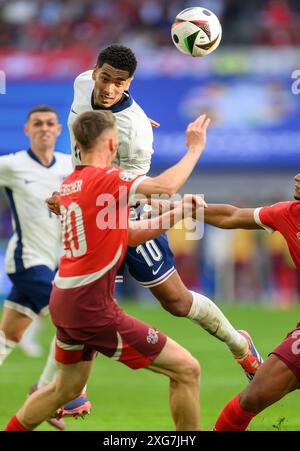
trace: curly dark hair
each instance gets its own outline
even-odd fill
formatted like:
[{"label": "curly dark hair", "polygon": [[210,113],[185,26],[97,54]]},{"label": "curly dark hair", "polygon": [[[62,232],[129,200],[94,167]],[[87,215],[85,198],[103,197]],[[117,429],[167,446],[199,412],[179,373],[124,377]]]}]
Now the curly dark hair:
[{"label": "curly dark hair", "polygon": [[128,71],[130,78],[134,73],[137,66],[137,61],[135,55],[130,48],[119,44],[112,44],[102,50],[99,54],[97,60],[97,66],[102,67],[104,63],[106,63],[113,67],[117,69],[124,70]]}]

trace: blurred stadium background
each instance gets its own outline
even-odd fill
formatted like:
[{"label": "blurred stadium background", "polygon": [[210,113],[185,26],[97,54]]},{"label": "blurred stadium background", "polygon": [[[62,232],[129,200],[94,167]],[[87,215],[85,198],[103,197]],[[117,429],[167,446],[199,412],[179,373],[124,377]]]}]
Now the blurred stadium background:
[{"label": "blurred stadium background", "polygon": [[[161,123],[161,128],[155,131],[155,153],[153,157],[152,174],[177,161],[184,148],[184,131],[186,124],[200,112],[207,112],[214,121],[209,133],[207,149],[184,192],[204,193],[208,202],[227,202],[242,206],[259,206],[293,198],[293,176],[300,171],[300,96],[292,94],[292,73],[300,67],[300,3],[296,0],[254,0],[247,2],[236,0],[117,0],[0,0],[0,70],[6,74],[6,93],[0,90],[0,155],[28,147],[22,129],[27,111],[35,104],[48,103],[58,110],[64,129],[56,150],[70,152],[66,121],[72,97],[73,80],[77,74],[93,66],[99,50],[109,43],[118,42],[129,46],[137,53],[139,65],[132,88],[133,95],[149,116]],[[207,227],[201,241],[184,241],[182,230],[171,231],[170,238],[180,272],[187,285],[208,295],[217,301],[231,303],[224,310],[234,324],[250,330],[264,357],[281,340],[284,333],[293,327],[299,310],[282,311],[298,304],[300,290],[299,281],[284,242],[278,234],[270,236],[266,232],[236,231],[222,231]],[[151,373],[135,373],[106,359],[97,359],[89,387],[89,395],[94,401],[94,411],[87,423],[69,422],[68,429],[167,429],[172,427],[167,405],[167,381],[160,381]],[[128,281],[119,291],[119,299],[140,299],[141,305],[127,305],[126,310],[164,330],[189,349],[200,361],[203,368],[202,395],[203,428],[211,429],[217,414],[227,401],[245,385],[245,380],[224,346],[199,329],[192,330],[189,323],[172,317],[160,309],[153,312],[143,308],[157,305],[147,290],[139,287],[128,277]],[[210,8],[220,17],[223,28],[223,39],[218,51],[203,59],[193,59],[181,54],[173,47],[170,36],[170,24],[181,9],[197,4]],[[15,412],[28,389],[43,368],[44,359],[29,360],[18,349],[1,372],[1,387],[5,400],[0,407],[0,428],[4,427],[9,413]],[[294,429],[298,428],[298,399],[293,395],[256,418],[253,429],[281,429]],[[4,274],[3,261],[6,244],[11,232],[10,216],[4,194],[0,192],[0,298],[4,299],[10,284]],[[48,322],[41,338],[45,353],[54,329]]]},{"label": "blurred stadium background", "polygon": [[[139,65],[131,91],[149,116],[161,123],[161,128],[155,131],[155,154],[153,158],[152,173],[159,171],[178,160],[184,147],[184,131],[186,124],[200,112],[206,112],[215,120],[209,134],[207,148],[197,170],[185,188],[186,192],[204,193],[207,202],[227,202],[242,206],[259,206],[293,198],[293,177],[300,169],[300,97],[292,93],[292,72],[300,67],[300,3],[295,0],[255,0],[248,2],[233,0],[201,0],[201,5],[210,8],[220,17],[223,28],[223,41],[215,53],[203,59],[193,59],[181,54],[173,47],[170,37],[170,25],[178,11],[199,2],[178,0],[120,0],[113,2],[109,0],[0,0],[0,70],[6,74],[6,94],[0,95],[0,154],[17,151],[28,146],[22,130],[27,110],[36,104],[48,103],[58,110],[64,129],[56,150],[69,152],[69,141],[66,123],[68,111],[72,98],[72,82],[77,74],[93,66],[99,50],[107,44],[117,42],[130,46],[138,55]],[[284,242],[277,234],[270,236],[263,232],[237,231],[221,231],[207,227],[202,240],[185,242],[181,231],[171,231],[170,236],[180,273],[189,287],[200,290],[218,300],[236,303],[260,302],[285,307],[295,304],[299,296],[299,281]],[[7,240],[10,234],[10,216],[3,192],[0,201],[0,264],[3,269],[3,257]],[[131,280],[123,289],[122,295],[151,302],[148,291],[138,287]],[[9,283],[2,269],[0,275],[0,296],[5,296]]]}]

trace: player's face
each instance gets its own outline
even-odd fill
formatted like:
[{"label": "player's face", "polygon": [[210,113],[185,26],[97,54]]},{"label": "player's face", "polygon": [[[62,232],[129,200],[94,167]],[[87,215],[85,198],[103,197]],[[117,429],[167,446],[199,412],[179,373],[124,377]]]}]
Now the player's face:
[{"label": "player's face", "polygon": [[25,126],[25,133],[29,138],[31,147],[35,149],[54,149],[55,143],[57,139],[61,132],[61,126],[58,121],[57,115],[52,112],[36,112],[31,114]]},{"label": "player's face", "polygon": [[295,182],[295,186],[294,197],[296,200],[300,200],[300,173],[298,173],[294,178]]},{"label": "player's face", "polygon": [[102,67],[95,66],[93,73],[93,80],[95,81],[94,94],[94,100],[95,104],[104,107],[108,108],[119,102],[122,98],[124,91],[128,90],[133,77],[129,77],[129,72],[125,70],[116,69],[105,62]]}]

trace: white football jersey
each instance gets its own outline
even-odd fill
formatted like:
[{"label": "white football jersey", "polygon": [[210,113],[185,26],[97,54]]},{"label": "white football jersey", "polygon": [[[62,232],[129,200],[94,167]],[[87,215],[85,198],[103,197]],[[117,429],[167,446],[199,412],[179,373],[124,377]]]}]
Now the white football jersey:
[{"label": "white football jersey", "polygon": [[72,159],[73,165],[80,164],[80,158],[76,149],[76,145],[72,125],[79,114],[89,111],[104,110],[110,110],[116,116],[119,142],[117,156],[113,164],[130,171],[138,175],[145,174],[149,171],[153,152],[153,134],[152,127],[149,120],[144,112],[141,108],[132,98],[129,93],[125,93],[126,97],[120,104],[114,105],[110,108],[102,108],[94,104],[93,99],[94,81],[92,78],[92,69],[81,74],[75,79],[74,86],[74,99],[71,108],[68,120],[72,151]]},{"label": "white football jersey", "polygon": [[7,273],[15,273],[36,265],[45,265],[54,270],[58,265],[59,258],[61,254],[61,234],[60,219],[54,214],[49,212],[45,200],[55,191],[59,191],[63,179],[72,172],[71,156],[56,152],[50,167],[43,166],[30,149],[0,157],[0,186],[4,187],[8,196],[12,215],[13,234],[8,243],[5,260],[5,269]]}]

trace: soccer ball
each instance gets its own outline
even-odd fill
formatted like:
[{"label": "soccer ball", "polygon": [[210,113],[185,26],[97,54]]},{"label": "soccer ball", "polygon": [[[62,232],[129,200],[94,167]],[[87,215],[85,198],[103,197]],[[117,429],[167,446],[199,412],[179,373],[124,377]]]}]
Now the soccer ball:
[{"label": "soccer ball", "polygon": [[190,7],[180,12],[176,17],[172,25],[171,34],[173,42],[177,49],[183,53],[196,57],[203,57],[214,51],[219,46],[222,35],[222,28],[217,16],[208,9],[200,7]]}]

